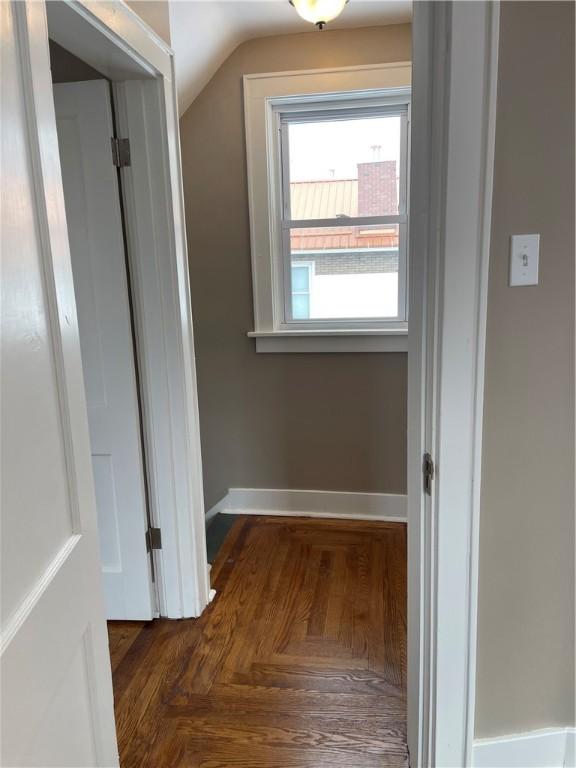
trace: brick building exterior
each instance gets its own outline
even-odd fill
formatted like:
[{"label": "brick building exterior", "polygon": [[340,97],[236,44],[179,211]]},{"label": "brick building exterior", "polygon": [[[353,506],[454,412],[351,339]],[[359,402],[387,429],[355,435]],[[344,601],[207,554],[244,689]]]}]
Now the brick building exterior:
[{"label": "brick building exterior", "polygon": [[291,233],[292,262],[313,263],[317,275],[396,272],[398,268],[398,232],[396,226],[379,225],[366,227],[346,226],[346,218],[364,216],[395,215],[398,211],[398,179],[395,160],[358,163],[358,179],[332,179],[291,183],[291,219],[311,219],[340,218],[343,223],[337,227],[293,229]]},{"label": "brick building exterior", "polygon": [[358,164],[358,216],[394,215],[398,213],[398,182],[396,172],[396,161],[381,161],[367,162]]}]

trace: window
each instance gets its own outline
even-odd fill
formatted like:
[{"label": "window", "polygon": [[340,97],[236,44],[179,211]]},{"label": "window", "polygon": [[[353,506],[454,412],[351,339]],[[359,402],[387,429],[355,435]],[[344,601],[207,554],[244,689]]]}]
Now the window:
[{"label": "window", "polygon": [[[407,326],[406,280],[407,274],[409,88],[361,88],[339,92],[332,89],[301,94],[302,82],[293,85],[298,95],[263,96],[257,109],[250,88],[252,79],[266,76],[251,76],[245,80],[255,311],[256,339],[268,337],[306,339],[306,349],[368,349],[366,341],[359,345],[350,339],[369,335],[373,349],[404,349]],[[257,144],[253,129],[259,127],[265,143]],[[272,352],[285,347],[277,343],[263,345]],[[326,341],[328,337],[346,339],[345,344]],[[292,343],[296,351],[303,351],[302,342]],[[271,91],[275,85],[266,82],[263,89]],[[362,71],[354,79],[362,81]]]},{"label": "window", "polygon": [[[293,323],[307,327],[349,327],[353,322],[378,326],[388,321],[406,321],[405,282],[406,254],[406,166],[407,104],[389,105],[386,99],[369,107],[352,96],[345,103],[338,102],[334,109],[325,109],[321,102],[295,103],[278,107],[282,177],[281,203],[282,261],[290,265],[290,285],[284,286],[286,297],[283,327]],[[309,302],[310,285],[304,297],[296,283],[304,272],[297,266],[304,257],[314,266],[313,275],[314,303]]]},{"label": "window", "polygon": [[311,318],[311,274],[314,264],[302,263],[298,261],[293,261],[291,267],[291,295],[292,317],[297,320],[304,320]]}]

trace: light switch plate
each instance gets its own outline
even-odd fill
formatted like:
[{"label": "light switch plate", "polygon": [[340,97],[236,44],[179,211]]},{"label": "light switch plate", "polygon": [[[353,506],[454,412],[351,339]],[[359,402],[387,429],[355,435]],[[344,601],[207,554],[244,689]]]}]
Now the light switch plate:
[{"label": "light switch plate", "polygon": [[509,282],[510,286],[538,285],[539,257],[539,246],[540,234],[523,234],[521,235],[512,235],[510,249],[510,267]]}]

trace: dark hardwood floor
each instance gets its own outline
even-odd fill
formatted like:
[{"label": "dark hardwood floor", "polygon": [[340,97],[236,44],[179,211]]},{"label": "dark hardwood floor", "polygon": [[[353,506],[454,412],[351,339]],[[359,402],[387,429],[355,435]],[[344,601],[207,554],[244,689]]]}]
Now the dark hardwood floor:
[{"label": "dark hardwood floor", "polygon": [[406,532],[403,524],[261,516],[239,518],[226,539],[214,565],[212,583],[218,595],[199,620],[109,623],[109,628],[121,768],[331,768],[396,767],[407,765],[405,680],[406,666]]}]

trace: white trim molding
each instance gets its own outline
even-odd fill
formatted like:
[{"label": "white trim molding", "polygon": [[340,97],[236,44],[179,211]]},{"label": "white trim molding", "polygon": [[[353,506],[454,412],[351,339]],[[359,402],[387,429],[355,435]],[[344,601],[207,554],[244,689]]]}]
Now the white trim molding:
[{"label": "white trim molding", "polygon": [[317,353],[378,352],[407,352],[408,346],[408,336],[407,331],[375,331],[371,329],[351,331],[286,331],[262,332],[249,332],[248,336],[256,339],[256,351],[260,353],[290,353],[313,352]]},{"label": "white trim molding", "polygon": [[564,759],[564,764],[565,768],[576,768],[576,728],[566,728],[566,756]]},{"label": "white trim molding", "polygon": [[53,39],[112,80],[119,127],[131,142],[132,166],[121,169],[124,207],[127,224],[127,241],[136,331],[135,336],[143,406],[143,427],[152,524],[162,529],[162,549],[154,553],[160,615],[170,618],[199,617],[209,600],[205,535],[202,474],[192,316],[189,283],[174,58],[172,50],[122,1],[75,0],[46,3],[49,32]]},{"label": "white trim molding", "polygon": [[564,765],[565,768],[576,768],[576,727],[571,727],[566,729],[566,749]]},{"label": "white trim molding", "polygon": [[[411,765],[441,768],[471,766],[475,702],[478,530],[487,285],[494,153],[499,6],[497,2],[414,3],[413,30],[412,152],[410,250],[409,254],[410,320],[408,363],[408,736]],[[422,461],[428,452],[436,468],[430,496],[422,492]]]},{"label": "white trim molding", "polygon": [[474,742],[473,755],[473,768],[574,768],[574,744],[576,736],[576,728],[563,728],[549,728],[518,734],[490,739],[479,739]]},{"label": "white trim molding", "polygon": [[187,375],[194,375],[194,360],[185,349],[192,340],[187,331],[182,332],[182,320],[188,293],[181,294],[178,261],[185,247],[174,229],[174,207],[180,200],[170,187],[169,162],[165,114],[162,108],[165,97],[160,81],[147,79],[113,83],[118,128],[130,141],[132,165],[121,169],[134,316],[136,328],[136,344],[139,367],[149,488],[150,515],[153,524],[162,530],[162,549],[154,552],[161,615],[171,618],[198,616],[208,601],[208,586],[199,579],[196,595],[187,585],[193,584],[190,573],[203,558],[205,550],[203,532],[194,522],[203,517],[202,480],[199,443],[197,439],[198,419],[195,380],[187,391]]},{"label": "white trim molding", "polygon": [[232,488],[225,497],[207,512],[206,517],[207,522],[219,513],[253,515],[300,516],[307,517],[385,521],[392,522],[406,522],[406,496],[398,494],[348,492],[311,490]]}]

